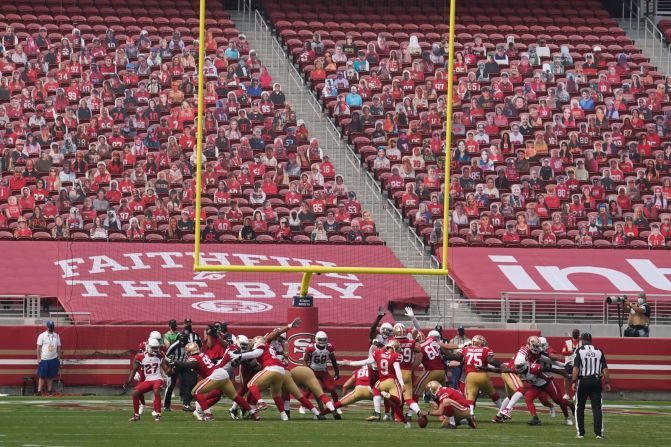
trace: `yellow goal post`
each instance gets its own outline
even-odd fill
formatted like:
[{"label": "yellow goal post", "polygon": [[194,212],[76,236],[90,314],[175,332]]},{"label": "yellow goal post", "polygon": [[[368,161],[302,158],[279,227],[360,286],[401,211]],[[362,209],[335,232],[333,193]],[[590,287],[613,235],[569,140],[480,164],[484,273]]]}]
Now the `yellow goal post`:
[{"label": "yellow goal post", "polygon": [[271,273],[303,273],[303,278],[301,284],[301,295],[305,296],[308,291],[310,279],[313,274],[343,273],[362,274],[446,276],[448,271],[449,193],[449,188],[452,136],[454,50],[455,36],[456,0],[450,0],[449,17],[448,84],[447,89],[445,155],[444,167],[445,179],[443,221],[442,262],[439,268],[408,268],[325,266],[318,265],[306,266],[251,266],[229,265],[208,265],[200,263],[201,245],[201,216],[203,141],[204,94],[205,88],[204,81],[206,0],[200,0],[198,52],[197,136],[197,142],[195,211],[194,272],[248,272]]}]

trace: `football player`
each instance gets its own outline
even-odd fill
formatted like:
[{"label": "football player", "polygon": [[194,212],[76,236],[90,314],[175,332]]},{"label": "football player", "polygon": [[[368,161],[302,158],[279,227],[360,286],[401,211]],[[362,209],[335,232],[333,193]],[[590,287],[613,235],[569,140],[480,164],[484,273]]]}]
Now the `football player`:
[{"label": "football player", "polygon": [[[248,385],[251,380],[262,368],[256,359],[239,359],[239,371],[238,380],[240,384],[240,388],[238,391],[238,396],[244,397],[248,392]],[[237,344],[241,353],[245,353],[251,350],[250,340],[244,335],[238,335],[237,340]],[[238,419],[242,416],[239,413],[239,406],[234,402],[229,412],[232,419]],[[251,395],[247,399],[250,404],[255,406],[256,402]]]},{"label": "football player", "polygon": [[505,385],[508,396],[502,403],[498,413],[494,416],[493,421],[500,422],[510,418],[513,409],[518,400],[524,396],[525,387],[521,379],[516,373],[516,365],[521,365],[525,363],[537,363],[538,361],[551,362],[551,360],[542,354],[541,344],[538,336],[530,336],[527,340],[526,345],[521,347],[513,358],[509,362],[507,372],[502,372],[501,377]]},{"label": "football player", "polygon": [[[376,350],[385,346],[386,342],[393,335],[393,326],[389,323],[383,323],[379,328],[378,334],[378,325],[385,314],[384,309],[380,307],[375,321],[371,326],[369,333],[369,340],[371,344],[369,348],[369,358],[371,358]],[[373,410],[372,415],[366,419],[372,421],[380,420],[381,406],[382,399],[377,399],[373,398]],[[379,378],[376,364],[373,362],[369,365],[370,383],[375,384]],[[385,413],[384,420],[390,419],[390,407],[385,399]],[[380,396],[380,392],[377,388],[373,387],[373,396]]]},{"label": "football player", "polygon": [[[325,393],[314,371],[306,366],[297,366],[290,371],[290,374],[295,384],[308,390],[308,393],[313,393],[326,408],[319,413],[323,415],[329,412],[333,412],[334,419],[338,420],[342,419],[340,415],[336,410],[334,404]],[[304,396],[304,398],[308,401],[307,395]]]},{"label": "football player", "polygon": [[437,408],[432,411],[430,414],[441,417],[446,417],[442,420],[441,427],[444,428],[453,429],[457,427],[457,422],[465,419],[470,427],[476,429],[476,424],[475,419],[470,410],[472,403],[459,391],[452,388],[443,386],[438,381],[431,381],[426,387],[427,392],[433,401],[437,404]]},{"label": "football player", "polygon": [[160,390],[165,384],[163,377],[162,372],[169,373],[170,367],[164,355],[161,351],[161,343],[156,338],[148,339],[146,351],[138,353],[135,358],[133,367],[124,385],[124,389],[127,387],[139,369],[143,370],[144,378],[133,390],[132,397],[134,413],[129,422],[140,421],[139,405],[146,392],[153,391],[153,406],[154,410],[152,414],[156,422],[160,422],[161,418],[161,401]]},{"label": "football player", "polygon": [[[336,409],[355,403],[361,400],[369,400],[373,398],[373,394],[370,384],[370,370],[367,364],[354,372],[350,378],[344,383],[342,388],[344,395],[340,400],[334,403]],[[331,410],[323,409],[322,414],[328,413]],[[351,387],[353,386],[353,390],[348,393],[345,391]]]},{"label": "football player", "polygon": [[286,422],[289,418],[285,410],[285,406],[282,397],[282,389],[284,378],[287,373],[281,354],[277,352],[275,347],[271,346],[271,342],[284,333],[293,328],[299,327],[301,322],[300,318],[296,318],[288,325],[284,327],[275,329],[265,336],[255,337],[253,341],[253,350],[242,355],[242,360],[257,359],[263,369],[255,374],[248,384],[249,393],[256,401],[257,408],[261,410],[267,408],[267,404],[263,400],[261,396],[261,391],[268,388],[280,414],[280,419]]},{"label": "football player", "polygon": [[421,415],[421,410],[418,404],[413,398],[413,370],[415,366],[415,361],[416,355],[420,353],[420,348],[418,343],[406,329],[402,323],[396,323],[393,327],[393,340],[399,343],[401,357],[400,364],[404,383],[408,384],[403,390],[403,402],[409,407],[406,417],[406,421],[410,423],[413,411],[417,416]]},{"label": "football player", "polygon": [[419,343],[419,348],[421,355],[421,363],[424,368],[424,373],[420,375],[417,379],[413,394],[413,399],[417,401],[419,397],[420,393],[424,393],[427,384],[432,381],[436,381],[444,385],[446,380],[444,363],[442,355],[443,351],[447,351],[457,348],[454,345],[442,342],[442,338],[440,334],[437,330],[433,330],[428,333],[427,338]]},{"label": "football player", "polygon": [[500,362],[494,360],[494,351],[487,346],[487,342],[484,336],[480,335],[476,335],[472,337],[471,345],[462,348],[461,355],[463,359],[464,371],[466,375],[465,384],[466,397],[470,402],[470,412],[473,414],[475,404],[478,396],[481,391],[488,395],[498,408],[501,404],[501,400],[499,395],[492,384],[487,372],[490,364],[499,368]]},{"label": "football player", "polygon": [[[336,390],[335,383],[339,378],[339,370],[335,353],[335,349],[332,344],[328,342],[328,335],[323,331],[318,331],[315,335],[315,341],[306,347],[303,360],[306,366],[310,368],[321,385],[322,390],[330,393],[333,401],[338,401],[338,396]],[[331,376],[328,371],[328,364],[329,360],[334,370],[334,376]]]},{"label": "football player", "polygon": [[[390,340],[385,344],[384,348],[376,349],[372,356],[364,360],[352,362],[346,361],[341,362],[344,365],[355,366],[360,366],[376,364],[378,373],[378,380],[373,387],[379,390],[380,395],[373,394],[373,399],[374,405],[377,400],[377,408],[380,408],[382,398],[389,400],[395,415],[401,421],[406,422],[402,410],[402,404],[401,400],[405,384],[401,367],[401,363],[402,357],[400,344],[395,340]],[[380,421],[380,414],[379,413],[366,419],[370,421]],[[405,424],[406,428],[411,428],[410,422]]]},{"label": "football player", "polygon": [[211,408],[224,394],[230,399],[234,401],[255,420],[259,420],[258,412],[252,410],[249,404],[242,397],[237,396],[235,388],[227,371],[229,364],[235,362],[240,355],[237,351],[237,346],[227,344],[223,356],[218,363],[214,364],[206,354],[201,352],[199,346],[195,343],[190,343],[184,348],[189,356],[185,362],[175,362],[175,364],[184,368],[191,368],[203,379],[194,386],[192,393],[198,403],[198,408],[193,412],[197,419],[207,421],[215,420],[211,413]]},{"label": "football player", "polygon": [[533,418],[527,424],[534,426],[542,424],[537,415],[536,409],[533,401],[542,393],[547,393],[560,407],[564,415],[566,425],[573,425],[573,422],[568,413],[569,402],[564,399],[552,380],[544,372],[553,372],[559,374],[565,374],[563,370],[544,367],[538,363],[532,363],[524,362],[516,365],[516,371],[519,376],[524,382],[526,386],[524,397],[528,409]]}]

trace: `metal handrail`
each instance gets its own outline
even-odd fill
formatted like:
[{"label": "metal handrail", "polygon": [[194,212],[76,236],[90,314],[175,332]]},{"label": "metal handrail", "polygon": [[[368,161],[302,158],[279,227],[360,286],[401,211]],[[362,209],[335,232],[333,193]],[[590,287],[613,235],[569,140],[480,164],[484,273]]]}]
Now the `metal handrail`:
[{"label": "metal handrail", "polygon": [[[666,62],[666,69],[665,74],[669,74],[671,70],[671,54],[668,43],[664,35],[659,29],[653,20],[646,15],[641,13],[641,5],[639,0],[629,0],[628,5],[625,0],[622,5],[622,24],[628,23],[628,28],[633,31],[635,26],[637,34],[640,34],[642,25],[644,34],[642,50],[650,52],[652,57]],[[657,70],[663,70],[663,67],[659,66]]]}]

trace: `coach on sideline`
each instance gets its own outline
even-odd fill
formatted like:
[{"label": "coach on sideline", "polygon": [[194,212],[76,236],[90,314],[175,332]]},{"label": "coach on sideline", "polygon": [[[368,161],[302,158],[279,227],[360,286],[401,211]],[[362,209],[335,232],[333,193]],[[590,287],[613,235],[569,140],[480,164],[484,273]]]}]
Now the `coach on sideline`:
[{"label": "coach on sideline", "polygon": [[47,384],[47,392],[52,393],[53,381],[58,375],[62,353],[61,343],[59,335],[54,331],[55,325],[51,319],[46,322],[47,330],[39,335],[37,339],[37,353],[38,367],[37,371],[38,381],[38,394],[43,391],[45,380]]},{"label": "coach on sideline", "polygon": [[590,333],[582,333],[581,339],[582,346],[576,349],[572,374],[573,383],[576,399],[576,420],[577,438],[584,438],[585,433],[584,418],[585,407],[587,398],[590,398],[594,424],[594,431],[597,439],[603,439],[602,391],[602,377],[605,383],[605,390],[610,392],[609,375],[605,356],[601,350],[592,345],[592,337]]}]

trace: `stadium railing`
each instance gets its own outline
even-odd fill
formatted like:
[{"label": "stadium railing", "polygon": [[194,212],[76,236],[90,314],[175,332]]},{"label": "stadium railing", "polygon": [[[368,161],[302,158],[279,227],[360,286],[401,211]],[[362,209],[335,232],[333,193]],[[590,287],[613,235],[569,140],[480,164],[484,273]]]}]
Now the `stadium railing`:
[{"label": "stadium railing", "polygon": [[0,295],[0,319],[13,318],[39,318],[41,306],[41,297],[33,295]]}]

